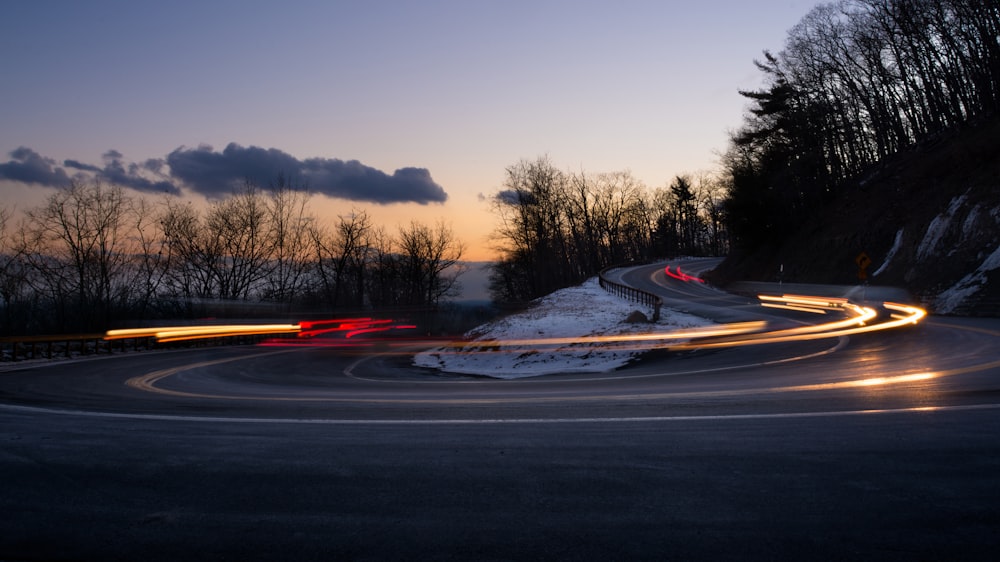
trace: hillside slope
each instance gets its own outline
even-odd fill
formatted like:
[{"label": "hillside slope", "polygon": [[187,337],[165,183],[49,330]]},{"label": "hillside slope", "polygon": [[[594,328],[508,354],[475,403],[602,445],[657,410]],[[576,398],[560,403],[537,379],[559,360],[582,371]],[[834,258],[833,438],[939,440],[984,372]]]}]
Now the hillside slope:
[{"label": "hillside slope", "polygon": [[778,248],[762,249],[751,255],[732,255],[712,274],[712,280],[721,285],[738,280],[778,280],[813,283],[860,283],[856,258],[864,252],[872,261],[866,270],[869,284],[905,287],[934,313],[1000,316],[1000,119],[934,139],[881,163],[863,179],[842,189],[833,202]]}]

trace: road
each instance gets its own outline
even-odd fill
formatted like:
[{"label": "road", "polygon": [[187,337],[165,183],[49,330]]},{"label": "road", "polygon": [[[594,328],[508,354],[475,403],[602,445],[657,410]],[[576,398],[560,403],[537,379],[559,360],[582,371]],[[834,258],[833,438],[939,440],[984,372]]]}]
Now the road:
[{"label": "road", "polygon": [[[819,340],[712,350],[653,352],[626,369],[604,374],[567,374],[503,381],[427,372],[410,366],[406,352],[359,356],[329,349],[236,347],[138,354],[22,368],[0,372],[0,559],[441,559],[445,560],[576,559],[992,559],[1000,541],[1000,320],[932,318],[906,329]],[[810,321],[810,314],[761,309],[752,298],[662,276],[652,266],[619,272],[622,282],[657,291],[672,305],[729,322],[761,317],[788,325]],[[685,272],[698,273],[696,263],[682,262]]]}]

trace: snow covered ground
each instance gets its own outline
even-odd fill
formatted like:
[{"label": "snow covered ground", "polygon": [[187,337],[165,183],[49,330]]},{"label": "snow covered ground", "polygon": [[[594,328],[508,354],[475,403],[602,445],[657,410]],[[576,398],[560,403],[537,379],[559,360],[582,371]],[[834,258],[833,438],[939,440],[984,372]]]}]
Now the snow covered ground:
[{"label": "snow covered ground", "polygon": [[896,234],[893,245],[887,254],[880,267],[872,273],[872,278],[877,276],[887,269],[901,246],[902,238],[904,233],[904,229],[900,228]]},{"label": "snow covered ground", "polygon": [[[414,359],[415,365],[456,373],[471,374],[509,379],[536,376],[560,372],[605,372],[622,366],[649,349],[649,344],[610,345],[605,343],[575,342],[574,338],[628,334],[644,334],[713,324],[705,319],[664,308],[657,323],[627,323],[623,321],[635,310],[651,315],[648,307],[614,296],[601,288],[596,277],[578,286],[560,290],[538,300],[535,306],[521,313],[505,317],[476,328],[466,335],[471,340],[461,347],[440,347],[420,353]],[[553,343],[553,339],[565,340]]]},{"label": "snow covered ground", "polygon": [[[958,310],[989,283],[988,273],[1000,268],[1000,246],[994,242],[992,250],[984,251],[985,257],[975,271],[966,275],[953,285],[938,294],[933,303],[933,312],[939,314],[951,314]],[[954,251],[955,245],[947,252],[938,248],[946,233],[952,226],[952,222],[959,217],[967,201],[967,194],[952,199],[947,210],[937,216],[930,222],[917,250],[917,259],[922,260],[939,260],[941,256],[950,256]],[[993,228],[1000,223],[1000,207],[995,207],[986,212],[980,204],[976,204],[967,210],[961,229],[958,245],[966,244],[977,236],[976,227],[982,221],[993,221]],[[895,244],[886,259],[886,264],[895,253],[902,231],[900,230]],[[880,272],[881,268],[873,276]]]},{"label": "snow covered ground", "polygon": [[939,294],[935,302],[935,312],[941,314],[948,314],[954,312],[967,299],[981,290],[987,282],[987,272],[1000,269],[1000,245],[982,263],[974,272],[967,275],[953,286]]}]

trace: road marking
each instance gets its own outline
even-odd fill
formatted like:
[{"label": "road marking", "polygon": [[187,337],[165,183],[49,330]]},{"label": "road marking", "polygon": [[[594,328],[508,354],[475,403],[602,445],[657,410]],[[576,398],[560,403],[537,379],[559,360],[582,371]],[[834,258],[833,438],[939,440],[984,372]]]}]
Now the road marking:
[{"label": "road marking", "polygon": [[490,425],[513,424],[567,424],[590,423],[642,423],[766,420],[885,415],[892,414],[922,414],[1000,409],[1000,403],[987,404],[910,407],[906,408],[758,414],[726,414],[691,416],[666,416],[547,418],[423,419],[370,419],[278,418],[201,416],[104,412],[59,409],[5,404],[0,404],[0,410],[28,413],[35,413],[115,419],[133,419],[159,421],[217,423],[289,424],[316,425]]},{"label": "road marking", "polygon": [[157,387],[154,383],[180,372],[196,368],[273,355],[303,351],[299,348],[252,354],[217,359],[188,364],[152,372],[126,380],[125,385],[143,391],[159,394],[188,397],[205,397],[214,398],[218,396],[165,389]]}]

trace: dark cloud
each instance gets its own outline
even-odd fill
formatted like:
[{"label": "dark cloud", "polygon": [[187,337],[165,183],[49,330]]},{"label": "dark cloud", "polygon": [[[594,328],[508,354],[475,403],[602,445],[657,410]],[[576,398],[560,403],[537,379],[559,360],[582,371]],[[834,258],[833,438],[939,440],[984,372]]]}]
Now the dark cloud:
[{"label": "dark cloud", "polygon": [[281,176],[299,179],[312,191],[332,197],[385,204],[400,202],[414,202],[422,204],[445,201],[448,197],[442,187],[434,182],[428,170],[421,168],[401,168],[390,175],[356,161],[344,161],[337,159],[313,158],[300,160],[278,149],[265,149],[258,147],[244,147],[232,142],[220,153],[208,146],[201,146],[195,149],[179,148],[168,155],[166,159],[171,175],[202,194],[212,197],[230,193],[234,185],[249,179],[263,186]]},{"label": "dark cloud", "polygon": [[[155,171],[148,161],[143,167],[122,162],[120,153],[112,150],[104,154],[105,164],[103,168],[73,160],[64,160],[63,167],[79,171],[73,177],[86,177],[90,175],[100,180],[145,192],[180,195],[181,191],[178,186],[167,178],[151,179],[141,175],[142,170]],[[58,167],[53,159],[44,157],[28,147],[20,147],[10,153],[12,160],[6,163],[0,163],[0,179],[37,184],[49,187],[60,188],[67,186],[71,179],[62,167]]]},{"label": "dark cloud", "polygon": [[62,187],[67,185],[70,179],[62,168],[56,166],[54,160],[42,156],[29,148],[21,146],[8,154],[13,159],[5,163],[0,163],[0,179],[4,179],[26,183],[30,183],[53,187]]},{"label": "dark cloud", "polygon": [[524,204],[529,205],[536,202],[535,196],[529,192],[507,189],[509,190],[502,190],[495,195],[495,199],[501,203],[514,206]]},{"label": "dark cloud", "polygon": [[[391,175],[353,160],[314,158],[300,160],[280,150],[272,148],[246,147],[231,142],[221,153],[206,145],[191,149],[181,147],[168,154],[165,159],[149,159],[141,163],[127,163],[120,151],[110,149],[102,155],[103,167],[72,160],[64,160],[63,167],[77,171],[78,176],[94,178],[144,192],[180,195],[182,185],[210,198],[226,196],[247,179],[265,188],[280,177],[291,178],[293,182],[320,194],[355,201],[365,201],[380,204],[411,202],[422,204],[443,202],[448,198],[444,189],[433,180],[427,169],[411,167],[398,169]],[[10,153],[12,161],[0,165],[0,178],[61,188],[69,183],[71,177],[51,159],[43,157],[29,148],[22,147]]]},{"label": "dark cloud", "polygon": [[153,173],[162,174],[163,167],[166,165],[166,161],[163,159],[148,159],[142,164],[142,168],[143,168]]},{"label": "dark cloud", "polygon": [[[162,160],[147,160],[142,166],[132,163],[126,164],[122,161],[123,155],[115,150],[109,150],[103,156],[106,165],[102,168],[72,160],[64,160],[64,166],[91,173],[97,178],[104,181],[139,191],[153,193],[168,193],[174,195],[181,195],[181,189],[167,178],[162,177],[161,169],[163,164]],[[158,180],[150,179],[142,175],[144,170],[161,176]]]},{"label": "dark cloud", "polygon": [[[164,178],[157,180],[152,180],[142,175],[143,170],[157,172],[145,165],[143,166],[133,163],[126,164],[121,160],[122,156],[118,151],[111,150],[104,154],[105,167],[98,172],[97,176],[111,183],[134,189],[138,191],[154,193],[167,193],[173,195],[181,195],[181,190],[175,183]],[[147,160],[146,164],[151,162]]]},{"label": "dark cloud", "polygon": [[66,159],[68,160],[64,160],[63,165],[67,167],[90,172],[100,172],[101,168],[74,160]]}]

